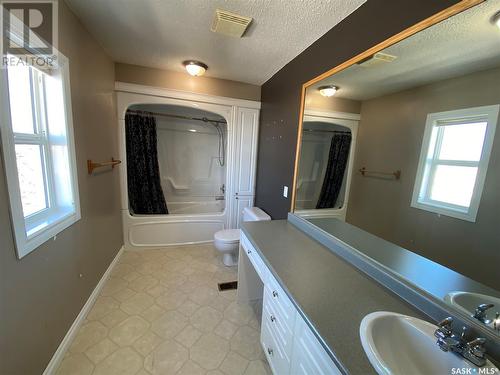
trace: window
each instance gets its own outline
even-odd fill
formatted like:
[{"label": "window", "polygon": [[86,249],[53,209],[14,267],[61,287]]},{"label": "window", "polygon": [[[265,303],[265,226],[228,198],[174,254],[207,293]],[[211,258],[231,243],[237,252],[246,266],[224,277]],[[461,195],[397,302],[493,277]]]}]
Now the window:
[{"label": "window", "polygon": [[428,116],[412,200],[412,206],[418,208],[437,213],[474,222],[478,211],[499,113],[499,105],[495,105],[445,112],[429,114]]},{"label": "window", "polygon": [[[68,63],[54,69],[47,71],[24,65],[9,67],[2,73],[3,105],[7,109],[2,116],[2,142],[15,238],[19,259],[81,218],[80,214],[73,137],[69,84]],[[65,58],[60,54],[60,60]]]}]

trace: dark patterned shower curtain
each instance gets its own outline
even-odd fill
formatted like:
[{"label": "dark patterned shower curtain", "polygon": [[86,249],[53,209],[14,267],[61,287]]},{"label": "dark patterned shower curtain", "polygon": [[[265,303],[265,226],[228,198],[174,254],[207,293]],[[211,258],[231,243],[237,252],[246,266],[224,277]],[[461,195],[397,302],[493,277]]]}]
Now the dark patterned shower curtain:
[{"label": "dark patterned shower curtain", "polygon": [[125,118],[126,136],[127,172],[128,191],[130,207],[132,214],[168,214],[168,210],[162,188],[159,170],[157,147],[157,142],[156,121],[154,117],[146,113],[142,114],[135,114],[127,113]]},{"label": "dark patterned shower curtain", "polygon": [[321,191],[316,207],[317,209],[326,208],[333,208],[337,201],[342,185],[349,155],[351,141],[352,137],[351,134],[346,133],[344,134],[335,134],[332,139],[329,153],[329,157]]}]

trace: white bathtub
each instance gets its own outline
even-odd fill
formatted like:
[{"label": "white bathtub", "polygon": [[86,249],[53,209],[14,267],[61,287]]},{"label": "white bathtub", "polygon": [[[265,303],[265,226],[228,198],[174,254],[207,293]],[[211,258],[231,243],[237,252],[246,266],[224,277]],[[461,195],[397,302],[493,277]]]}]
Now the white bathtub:
[{"label": "white bathtub", "polygon": [[[131,216],[128,210],[122,210],[122,216],[124,231],[124,243],[125,249],[130,250],[146,248],[172,246],[190,244],[208,243],[213,241],[213,235],[218,231],[227,228],[227,218],[226,211],[215,213],[203,213],[189,214],[147,215],[141,215]],[[194,209],[194,205],[181,208],[187,211]]]},{"label": "white bathtub", "polygon": [[220,213],[224,211],[225,207],[225,200],[212,200],[210,201],[197,201],[177,202],[167,201],[167,205],[169,214],[207,214]]}]

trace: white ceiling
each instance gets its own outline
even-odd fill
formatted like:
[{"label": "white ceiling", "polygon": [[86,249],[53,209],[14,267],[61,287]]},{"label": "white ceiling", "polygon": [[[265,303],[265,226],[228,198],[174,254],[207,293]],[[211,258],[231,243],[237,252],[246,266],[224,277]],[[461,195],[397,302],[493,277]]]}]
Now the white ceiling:
[{"label": "white ceiling", "polygon": [[[182,60],[197,59],[209,65],[207,76],[227,79],[261,85],[301,52],[367,0],[66,0],[71,8],[114,60],[118,62],[182,71]],[[211,32],[210,27],[217,8],[252,17],[253,21],[243,38],[234,38]]]},{"label": "white ceiling", "polygon": [[490,0],[423,31],[382,51],[399,57],[393,62],[366,68],[355,65],[341,72],[327,78],[309,89],[317,96],[317,87],[327,84],[338,85],[340,89],[335,97],[346,98],[357,100],[366,100],[410,88],[499,66],[500,62],[500,29],[491,22],[492,17],[500,10],[500,0]]}]

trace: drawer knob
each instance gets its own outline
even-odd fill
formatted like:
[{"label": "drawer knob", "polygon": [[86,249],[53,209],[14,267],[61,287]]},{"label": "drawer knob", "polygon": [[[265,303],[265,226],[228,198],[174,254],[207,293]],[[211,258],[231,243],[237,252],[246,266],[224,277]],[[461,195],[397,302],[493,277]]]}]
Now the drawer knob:
[{"label": "drawer knob", "polygon": [[278,295],[277,291],[273,291],[272,293],[273,297],[276,297],[274,298],[278,297]]},{"label": "drawer knob", "polygon": [[275,322],[276,318],[272,315],[270,317],[271,322]]},{"label": "drawer knob", "polygon": [[251,250],[247,250],[247,254],[251,254],[253,252]]},{"label": "drawer knob", "polygon": [[270,348],[267,349],[269,355],[272,356],[274,352],[272,352],[274,351]]}]

